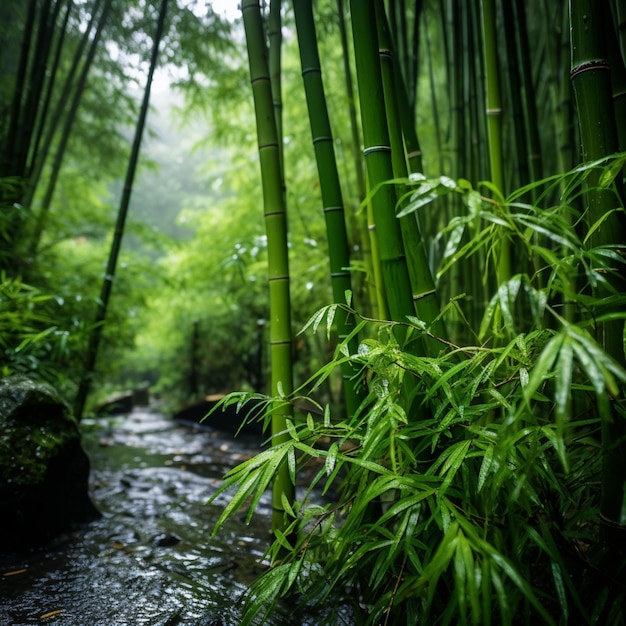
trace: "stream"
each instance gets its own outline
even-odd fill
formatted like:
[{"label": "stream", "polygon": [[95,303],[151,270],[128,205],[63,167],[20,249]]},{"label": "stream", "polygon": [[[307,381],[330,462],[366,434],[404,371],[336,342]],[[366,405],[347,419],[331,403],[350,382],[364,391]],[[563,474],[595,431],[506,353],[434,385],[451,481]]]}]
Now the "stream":
[{"label": "stream", "polygon": [[[83,420],[83,444],[91,459],[90,496],[103,517],[42,547],[28,552],[0,555],[0,626],[19,626],[49,624],[72,626],[234,626],[240,623],[242,595],[264,566],[262,557],[270,539],[271,503],[269,492],[263,496],[249,525],[244,524],[245,511],[227,521],[214,538],[211,534],[214,524],[226,502],[226,497],[209,506],[205,503],[220,483],[224,473],[259,450],[261,438],[249,435],[239,437],[195,425],[183,425],[144,407],[124,416]],[[264,624],[279,626],[291,624],[326,625],[323,615],[298,616],[297,622],[285,609]]]}]

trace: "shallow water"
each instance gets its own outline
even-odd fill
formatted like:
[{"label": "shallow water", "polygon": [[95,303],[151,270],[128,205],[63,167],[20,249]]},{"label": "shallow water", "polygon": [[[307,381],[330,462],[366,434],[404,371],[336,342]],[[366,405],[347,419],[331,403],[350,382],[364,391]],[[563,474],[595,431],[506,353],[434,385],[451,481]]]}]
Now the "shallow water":
[{"label": "shallow water", "polygon": [[[17,626],[46,623],[73,626],[231,626],[239,625],[241,598],[251,580],[262,570],[262,556],[268,544],[272,508],[268,493],[261,500],[250,525],[244,523],[245,511],[225,524],[215,537],[210,536],[214,524],[226,501],[226,497],[207,507],[206,502],[227,470],[259,450],[260,439],[233,437],[219,432],[183,426],[151,411],[137,410],[125,417],[84,422],[84,442],[92,463],[90,482],[91,497],[103,518],[44,547],[27,553],[0,556],[0,626]],[[265,624],[278,626],[291,623],[284,614]],[[318,624],[313,618],[298,623]]]}]

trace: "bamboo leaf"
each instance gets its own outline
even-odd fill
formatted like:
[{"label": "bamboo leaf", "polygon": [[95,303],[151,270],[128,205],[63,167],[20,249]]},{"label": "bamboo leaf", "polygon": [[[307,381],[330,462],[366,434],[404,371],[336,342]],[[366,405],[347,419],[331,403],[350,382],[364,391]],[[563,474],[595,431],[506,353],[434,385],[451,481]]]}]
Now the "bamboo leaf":
[{"label": "bamboo leaf", "polygon": [[570,420],[571,404],[571,389],[573,370],[573,349],[571,340],[569,336],[565,336],[561,345],[557,361],[554,398],[555,406],[556,428],[556,450],[565,471],[569,472],[569,467],[566,454],[564,438],[565,425]]},{"label": "bamboo leaf", "polygon": [[324,409],[324,420],[323,418],[324,427],[326,428],[330,427],[331,423],[330,406],[326,405]]},{"label": "bamboo leaf", "polygon": [[551,569],[556,591],[564,621],[568,623],[569,611],[565,586],[561,570],[558,564],[554,562],[551,562]]},{"label": "bamboo leaf", "polygon": [[440,475],[445,477],[440,488],[440,493],[445,493],[465,459],[471,445],[471,440],[466,440],[452,446],[452,451],[447,457],[443,467],[440,473]]},{"label": "bamboo leaf", "polygon": [[587,245],[587,244],[596,232],[597,230],[601,228],[604,223],[613,215],[622,210],[617,208],[616,208],[611,210],[604,212],[595,222],[591,224],[583,241],[583,245]]},{"label": "bamboo leaf", "polygon": [[[260,471],[257,470],[240,483],[236,493],[223,510],[213,528],[212,535],[214,537],[221,526],[222,526],[225,520],[237,512],[249,495],[256,487],[259,481]],[[208,500],[209,505],[220,492],[219,490]]]},{"label": "bamboo leaf", "polygon": [[312,315],[300,331],[299,335],[303,333],[311,326],[313,333],[317,332],[319,325],[327,314],[327,309],[331,307],[325,307],[317,311],[313,316]]},{"label": "bamboo leaf", "polygon": [[622,154],[623,155],[617,157],[606,165],[598,181],[599,187],[607,188],[612,185],[615,179],[620,173],[626,162],[626,156]]},{"label": "bamboo leaf", "polygon": [[326,319],[327,333],[327,337],[329,340],[331,336],[332,326],[337,308],[337,306],[328,307],[328,311]]},{"label": "bamboo leaf", "polygon": [[538,389],[546,379],[552,377],[552,369],[564,341],[564,335],[561,333],[554,336],[546,345],[537,359],[530,373],[529,379],[527,384],[523,391],[524,399],[528,404]]},{"label": "bamboo leaf", "polygon": [[287,459],[288,469],[290,480],[294,485],[296,481],[296,463],[295,450],[291,446],[288,450]]},{"label": "bamboo leaf", "polygon": [[438,579],[448,566],[455,552],[458,541],[458,525],[454,521],[449,527],[432,558],[426,565],[422,574],[415,583],[415,587],[417,592],[426,587],[428,591],[428,602],[431,603],[434,597]]},{"label": "bamboo leaf", "polygon": [[[281,493],[281,502],[284,510],[291,518],[295,518],[296,516],[289,500],[284,493]],[[276,529],[276,533],[281,532],[280,529]],[[288,543],[286,547],[290,547]],[[293,548],[288,548],[291,549]]]},{"label": "bamboo leaf", "polygon": [[433,488],[424,488],[424,490],[420,493],[409,496],[403,496],[388,509],[380,518],[380,524],[386,524],[393,518],[408,510],[413,508],[420,504],[426,499],[433,496],[437,491]]},{"label": "bamboo leaf", "polygon": [[455,588],[458,605],[458,612],[461,624],[465,624],[466,622],[468,589],[467,591],[467,573],[465,557],[463,550],[463,544],[466,543],[462,530],[458,530],[457,539],[454,555],[454,574]]},{"label": "bamboo leaf", "polygon": [[457,552],[461,552],[462,566],[465,572],[464,576],[466,583],[466,594],[470,602],[472,623],[476,625],[480,624],[481,612],[481,605],[478,592],[476,564],[471,546],[461,531],[459,532],[460,538],[457,548]]},{"label": "bamboo leaf", "polygon": [[327,454],[325,461],[325,467],[327,475],[331,475],[335,467],[336,462],[339,449],[337,442],[333,442],[330,447]]},{"label": "bamboo leaf", "polygon": [[445,249],[442,258],[446,259],[455,254],[458,250],[459,245],[462,239],[466,229],[465,223],[458,223],[450,232],[448,236]]},{"label": "bamboo leaf", "polygon": [[[544,620],[546,624],[554,625],[554,621],[543,606],[538,600],[531,586],[517,570],[511,561],[488,542],[480,538],[469,521],[461,516],[457,518],[458,525],[464,530],[472,544],[490,559],[509,579],[522,593]],[[492,568],[492,578],[494,571]]]},{"label": "bamboo leaf", "polygon": [[486,450],[480,467],[477,488],[477,492],[480,493],[485,483],[491,469],[494,459],[494,452],[495,448],[493,445],[489,445]]}]

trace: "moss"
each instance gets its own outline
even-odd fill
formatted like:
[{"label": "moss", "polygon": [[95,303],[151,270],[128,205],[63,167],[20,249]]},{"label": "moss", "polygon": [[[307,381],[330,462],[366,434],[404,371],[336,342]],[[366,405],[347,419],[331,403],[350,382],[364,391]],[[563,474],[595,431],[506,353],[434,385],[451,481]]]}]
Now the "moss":
[{"label": "moss", "polygon": [[41,483],[44,479],[50,461],[61,454],[68,443],[79,438],[78,425],[71,412],[52,387],[21,377],[12,377],[0,381],[0,481],[4,484],[31,485]]}]

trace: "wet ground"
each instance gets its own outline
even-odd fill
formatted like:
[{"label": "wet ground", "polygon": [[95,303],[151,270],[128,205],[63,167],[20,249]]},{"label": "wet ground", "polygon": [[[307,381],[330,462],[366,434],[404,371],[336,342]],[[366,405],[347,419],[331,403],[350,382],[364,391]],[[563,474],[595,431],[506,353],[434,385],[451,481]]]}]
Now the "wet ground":
[{"label": "wet ground", "polygon": [[[84,444],[91,458],[91,495],[103,518],[38,550],[0,556],[0,626],[24,626],[32,624],[60,624],[68,626],[237,626],[240,620],[241,595],[263,566],[262,556],[268,544],[271,515],[269,493],[262,499],[250,525],[244,524],[244,512],[224,525],[215,538],[211,536],[212,528],[226,500],[205,505],[227,470],[259,450],[261,440],[255,437],[235,438],[228,434],[177,424],[157,413],[137,409],[127,416],[85,421]],[[318,618],[291,620],[284,614],[265,624],[325,624]]]}]

